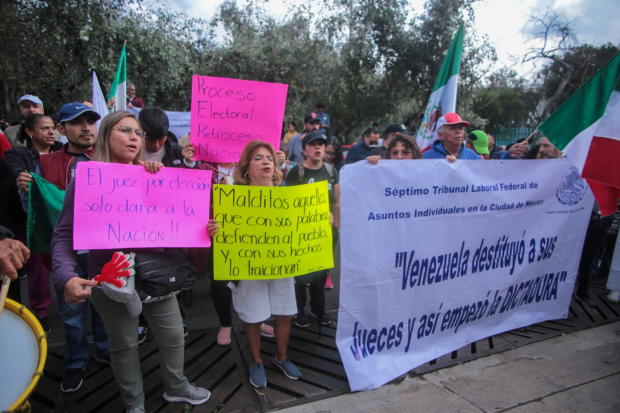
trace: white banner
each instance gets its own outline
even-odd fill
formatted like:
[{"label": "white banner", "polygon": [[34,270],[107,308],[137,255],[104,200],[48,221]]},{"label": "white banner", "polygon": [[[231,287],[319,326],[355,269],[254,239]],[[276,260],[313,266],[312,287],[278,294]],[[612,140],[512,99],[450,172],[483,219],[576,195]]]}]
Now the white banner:
[{"label": "white banner", "polygon": [[420,365],[483,338],[546,320],[566,318],[593,201],[591,192],[569,159],[501,162],[459,161],[451,165],[444,160],[382,161],[376,167],[364,162],[348,165],[341,171],[341,290],[337,342],[352,390],[374,389]]},{"label": "white banner", "polygon": [[[169,121],[169,130],[176,135],[179,140],[183,135],[189,134],[190,130],[190,124],[191,112],[184,112],[164,111],[168,117]],[[128,111],[132,113],[137,117],[142,109],[133,107],[135,108],[127,108]]]}]

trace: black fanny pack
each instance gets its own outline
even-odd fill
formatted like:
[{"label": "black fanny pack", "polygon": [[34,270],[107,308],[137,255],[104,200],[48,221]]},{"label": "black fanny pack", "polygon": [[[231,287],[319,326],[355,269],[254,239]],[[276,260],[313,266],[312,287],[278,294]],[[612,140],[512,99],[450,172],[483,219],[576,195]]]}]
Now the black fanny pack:
[{"label": "black fanny pack", "polygon": [[174,250],[167,250],[163,252],[151,253],[139,253],[134,257],[136,274],[135,279],[135,287],[140,299],[144,303],[149,303],[163,300],[178,294],[186,282],[189,275],[196,270],[187,260],[187,259],[180,251]]}]

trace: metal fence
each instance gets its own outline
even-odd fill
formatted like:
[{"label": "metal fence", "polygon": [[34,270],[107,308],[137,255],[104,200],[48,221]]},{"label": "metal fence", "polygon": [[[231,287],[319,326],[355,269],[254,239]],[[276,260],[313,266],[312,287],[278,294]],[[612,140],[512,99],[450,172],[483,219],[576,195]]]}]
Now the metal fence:
[{"label": "metal fence", "polygon": [[490,130],[486,132],[492,135],[495,139],[496,145],[507,145],[511,143],[515,143],[519,139],[524,139],[530,136],[530,134],[536,129],[532,128],[521,128],[501,127],[497,127]]}]

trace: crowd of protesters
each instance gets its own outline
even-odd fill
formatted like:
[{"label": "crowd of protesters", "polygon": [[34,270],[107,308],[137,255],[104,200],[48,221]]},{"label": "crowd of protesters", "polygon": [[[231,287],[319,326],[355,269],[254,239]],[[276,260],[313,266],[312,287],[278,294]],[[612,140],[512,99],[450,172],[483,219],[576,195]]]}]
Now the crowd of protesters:
[{"label": "crowd of protesters", "polygon": [[[185,326],[183,308],[194,303],[193,287],[197,276],[205,274],[210,280],[211,294],[220,325],[216,342],[222,346],[230,345],[233,307],[243,322],[251,359],[249,367],[250,383],[257,388],[264,388],[267,382],[261,350],[261,335],[275,338],[276,352],[269,363],[291,379],[299,379],[303,373],[286,357],[291,326],[307,328],[313,318],[319,325],[328,326],[333,320],[325,311],[325,291],[334,288],[328,269],[292,278],[269,280],[244,280],[230,286],[228,282],[215,280],[213,258],[209,248],[191,248],[181,253],[192,266],[179,294],[155,301],[143,301],[134,306],[113,300],[92,280],[115,255],[113,250],[74,251],[73,247],[75,186],[74,179],[77,162],[95,161],[139,166],[154,174],[164,167],[209,170],[214,184],[259,186],[293,186],[326,181],[328,186],[330,214],[334,246],[339,238],[340,214],[340,172],[345,165],[361,162],[376,165],[383,160],[442,159],[450,162],[473,160],[551,159],[561,157],[561,153],[545,136],[535,145],[528,139],[504,147],[496,146],[494,137],[480,130],[466,131],[472,126],[455,113],[446,113],[437,122],[438,140],[422,151],[402,123],[392,122],[382,130],[374,123],[346,153],[337,136],[328,137],[332,123],[322,103],[304,117],[302,131],[298,133],[295,122],[288,123],[279,150],[262,141],[251,141],[244,149],[237,164],[194,161],[195,150],[187,136],[178,139],[170,130],[166,113],[158,108],[144,108],[137,118],[129,112],[114,111],[102,119],[87,101],[66,103],[54,118],[44,114],[43,102],[35,95],[24,95],[18,102],[24,121],[0,133],[0,177],[2,194],[0,208],[0,271],[13,279],[8,297],[21,302],[19,276],[27,274],[28,296],[31,308],[47,334],[51,331],[47,317],[52,298],[50,274],[55,288],[68,351],[61,390],[68,393],[78,391],[84,380],[84,370],[88,362],[87,315],[90,311],[96,361],[111,365],[128,412],[144,412],[144,396],[138,348],[151,330],[159,347],[165,399],[170,402],[205,403],[210,397],[209,390],[191,385],[183,372]],[[619,214],[603,219],[595,208],[587,235],[580,267],[576,297],[588,306],[594,306],[586,290],[591,274],[609,271],[611,276],[620,276],[620,258],[613,255],[620,219]],[[30,253],[27,247],[26,225],[30,187],[34,173],[67,193],[51,238],[50,253]],[[130,85],[127,92],[128,105],[143,108],[145,103],[136,95],[135,85]],[[212,218],[205,230],[212,238],[219,231],[219,223]],[[607,298],[613,302],[620,302],[620,292],[613,289]],[[273,315],[275,327],[266,323]],[[141,255],[145,251],[124,251]],[[168,252],[150,250],[165,256]]]}]

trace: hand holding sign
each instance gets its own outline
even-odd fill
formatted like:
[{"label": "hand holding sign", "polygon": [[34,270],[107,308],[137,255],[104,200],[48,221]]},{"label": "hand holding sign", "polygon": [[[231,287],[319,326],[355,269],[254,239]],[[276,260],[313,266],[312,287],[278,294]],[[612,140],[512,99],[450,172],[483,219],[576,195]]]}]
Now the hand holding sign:
[{"label": "hand holding sign", "polygon": [[155,174],[147,172],[144,167],[109,163],[91,162],[78,163],[77,169],[75,199],[75,216],[74,249],[105,249],[171,247],[210,247],[210,239],[205,229],[209,216],[211,184],[211,172],[197,170],[174,168],[162,168],[158,162],[145,163],[151,172],[159,171]]},{"label": "hand holding sign", "polygon": [[332,227],[333,216],[329,210],[327,181],[292,187],[263,187],[219,185],[214,185],[214,209],[215,219],[209,221],[208,231],[214,235],[214,249],[215,279],[272,279],[296,276],[333,267]]}]

